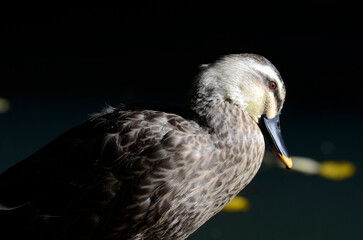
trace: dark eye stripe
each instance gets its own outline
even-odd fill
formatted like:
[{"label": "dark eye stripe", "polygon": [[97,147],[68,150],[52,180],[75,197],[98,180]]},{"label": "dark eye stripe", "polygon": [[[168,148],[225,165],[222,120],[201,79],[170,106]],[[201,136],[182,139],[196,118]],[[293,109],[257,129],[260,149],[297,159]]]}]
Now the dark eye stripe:
[{"label": "dark eye stripe", "polygon": [[274,82],[276,85],[274,89],[272,89],[274,94],[274,96],[276,100],[277,105],[277,109],[278,111],[280,110],[283,103],[283,101],[282,97],[280,93],[280,88],[282,87],[278,85],[281,84],[279,80],[278,82],[267,78],[267,75],[266,77],[269,82],[268,81],[269,85],[270,90],[271,89],[270,82]]},{"label": "dark eye stripe", "polygon": [[[270,79],[271,78],[267,75],[259,71],[257,72],[261,75],[262,75],[267,83],[268,85],[271,81],[274,82],[276,84],[276,88],[274,89],[273,90],[274,96],[276,100],[277,109],[278,111],[280,110],[283,103],[283,101],[282,97],[280,93],[281,89],[281,86],[279,86],[281,83],[281,81],[277,81]],[[280,78],[281,79],[280,75],[281,74],[277,73]]]}]

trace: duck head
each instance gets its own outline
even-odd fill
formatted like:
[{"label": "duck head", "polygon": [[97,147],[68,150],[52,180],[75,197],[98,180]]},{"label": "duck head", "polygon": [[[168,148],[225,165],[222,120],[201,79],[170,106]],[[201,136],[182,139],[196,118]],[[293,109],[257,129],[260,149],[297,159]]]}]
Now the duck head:
[{"label": "duck head", "polygon": [[284,142],[281,134],[279,117],[285,100],[286,92],[284,83],[278,71],[270,61],[260,55],[252,54],[232,54],[224,57],[212,64],[202,65],[202,70],[197,80],[197,91],[199,98],[203,98],[203,94],[208,95],[208,99],[217,99],[227,101],[238,106],[256,122],[268,140],[271,147],[277,158],[288,168],[292,168],[292,162]]}]

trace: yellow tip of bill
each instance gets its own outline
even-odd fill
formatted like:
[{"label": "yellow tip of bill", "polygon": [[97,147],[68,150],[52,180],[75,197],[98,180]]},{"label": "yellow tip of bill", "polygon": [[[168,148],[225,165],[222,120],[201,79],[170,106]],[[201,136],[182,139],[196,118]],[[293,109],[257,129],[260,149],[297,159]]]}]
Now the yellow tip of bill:
[{"label": "yellow tip of bill", "polygon": [[278,158],[286,167],[288,169],[292,168],[293,162],[292,164],[292,159],[289,157],[287,157],[279,153],[276,153],[276,154]]}]

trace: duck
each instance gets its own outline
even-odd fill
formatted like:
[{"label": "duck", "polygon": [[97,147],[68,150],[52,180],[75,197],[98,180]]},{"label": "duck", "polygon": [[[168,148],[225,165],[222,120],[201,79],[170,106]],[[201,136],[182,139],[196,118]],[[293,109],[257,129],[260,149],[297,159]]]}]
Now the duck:
[{"label": "duck", "polygon": [[275,156],[288,168],[292,168],[292,162],[281,134],[280,115],[285,100],[286,90],[280,74],[274,65],[263,56],[249,53],[224,55],[213,63],[202,65],[191,87],[189,105],[184,109],[135,105],[122,105],[118,107],[107,107],[100,112],[92,115],[87,121],[70,129],[30,156],[11,167],[0,175],[0,219],[13,236],[19,233],[39,239],[128,239],[132,240],[161,239],[181,240],[186,238],[227,205],[254,177],[260,168],[265,150],[265,136]]}]

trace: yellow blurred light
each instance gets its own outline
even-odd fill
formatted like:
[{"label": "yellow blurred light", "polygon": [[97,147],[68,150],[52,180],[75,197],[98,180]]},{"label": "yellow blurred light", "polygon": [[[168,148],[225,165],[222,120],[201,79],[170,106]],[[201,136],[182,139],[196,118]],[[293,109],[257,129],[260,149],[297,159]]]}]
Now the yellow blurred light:
[{"label": "yellow blurred light", "polygon": [[250,207],[250,205],[249,201],[245,198],[240,196],[237,196],[231,200],[222,210],[224,211],[231,212],[244,211],[248,211]]},{"label": "yellow blurred light", "polygon": [[351,177],[355,174],[356,170],[356,169],[355,165],[351,162],[347,161],[335,161],[331,160],[333,161],[326,161],[321,163],[320,168],[319,174],[323,177],[328,179],[340,181]]},{"label": "yellow blurred light", "polygon": [[8,111],[9,111],[10,107],[10,104],[8,100],[4,98],[0,98],[0,114],[5,113]]}]

